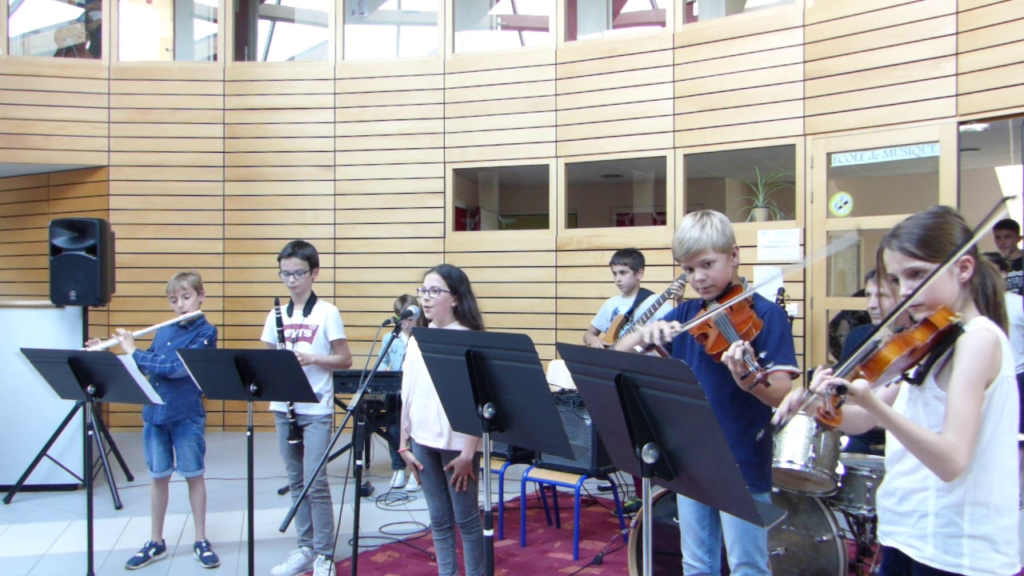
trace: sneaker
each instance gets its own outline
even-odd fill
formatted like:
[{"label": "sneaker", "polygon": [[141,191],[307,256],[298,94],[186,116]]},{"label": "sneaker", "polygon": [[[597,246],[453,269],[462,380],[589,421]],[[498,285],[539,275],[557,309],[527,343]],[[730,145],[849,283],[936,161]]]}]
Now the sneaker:
[{"label": "sneaker", "polygon": [[390,486],[392,490],[393,489],[401,489],[406,487],[407,483],[407,478],[405,470],[397,470],[394,471]]},{"label": "sneaker", "polygon": [[313,567],[313,576],[335,576],[335,563],[331,557],[321,554],[316,557]]},{"label": "sneaker", "polygon": [[215,552],[213,552],[211,544],[208,540],[201,540],[194,543],[194,553],[197,560],[204,568],[211,569],[220,566],[219,558]]},{"label": "sneaker", "polygon": [[309,571],[314,565],[314,555],[312,549],[306,547],[302,547],[291,552],[285,562],[272,568],[271,572],[271,576],[296,576]]},{"label": "sneaker", "polygon": [[405,487],[407,492],[417,492],[421,490],[421,486],[418,482],[415,474],[409,474],[407,483]]},{"label": "sneaker", "polygon": [[141,550],[137,553],[126,563],[125,568],[128,570],[136,570],[144,567],[167,556],[167,548],[163,539],[161,542],[149,541],[145,543]]}]

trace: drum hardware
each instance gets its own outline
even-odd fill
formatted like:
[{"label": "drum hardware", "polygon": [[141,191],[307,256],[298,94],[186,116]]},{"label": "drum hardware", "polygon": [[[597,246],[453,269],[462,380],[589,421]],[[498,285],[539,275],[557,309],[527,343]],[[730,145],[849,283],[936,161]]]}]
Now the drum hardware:
[{"label": "drum hardware", "polygon": [[780,489],[802,495],[827,496],[834,494],[838,490],[839,476],[836,471],[839,462],[840,448],[839,433],[818,423],[813,416],[801,412],[792,418],[789,425],[773,437],[773,484]]}]

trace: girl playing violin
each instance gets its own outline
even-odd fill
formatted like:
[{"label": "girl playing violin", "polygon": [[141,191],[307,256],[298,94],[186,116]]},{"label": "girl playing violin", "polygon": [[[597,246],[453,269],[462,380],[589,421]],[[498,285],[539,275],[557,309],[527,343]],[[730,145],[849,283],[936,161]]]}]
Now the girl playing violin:
[{"label": "girl playing violin", "polygon": [[[829,368],[818,368],[810,389],[820,396],[845,387],[847,391],[841,429],[849,433],[863,433],[877,424],[887,429],[886,476],[877,493],[878,541],[884,546],[880,575],[1007,575],[1019,572],[1017,460],[1018,399],[1013,357],[1006,334],[1007,315],[998,271],[972,247],[915,296],[907,310],[916,323],[945,306],[959,315],[963,333],[917,385],[873,387],[866,379],[837,379]],[[973,235],[960,214],[950,207],[937,206],[905,219],[882,239],[877,258],[880,281],[888,281],[900,299],[906,299],[924,279]],[[793,391],[773,418],[776,423],[801,404],[804,391]]]}]

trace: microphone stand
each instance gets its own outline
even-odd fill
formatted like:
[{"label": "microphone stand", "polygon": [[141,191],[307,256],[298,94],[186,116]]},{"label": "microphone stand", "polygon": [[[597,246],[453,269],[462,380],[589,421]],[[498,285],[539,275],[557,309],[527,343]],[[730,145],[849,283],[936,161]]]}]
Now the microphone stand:
[{"label": "microphone stand", "polygon": [[[367,389],[401,328],[401,321],[397,321],[392,332],[392,337],[382,351],[368,376],[360,385],[348,408],[348,412],[312,473],[308,474],[303,489],[293,504],[279,528],[280,533],[286,532],[296,513],[300,504],[306,497],[313,479],[325,465],[333,448],[352,415],[356,413],[356,420],[353,430],[352,447],[354,451],[354,477],[356,484],[356,491],[354,509],[351,574],[355,576],[357,572],[360,512],[362,496],[360,492],[362,480],[364,440],[365,436],[365,415],[362,401]],[[340,521],[336,530],[340,529]]]}]

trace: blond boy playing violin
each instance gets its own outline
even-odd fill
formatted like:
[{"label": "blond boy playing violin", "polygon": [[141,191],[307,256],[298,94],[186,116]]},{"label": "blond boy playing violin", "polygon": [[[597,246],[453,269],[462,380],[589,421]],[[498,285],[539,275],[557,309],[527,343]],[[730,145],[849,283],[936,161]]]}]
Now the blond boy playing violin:
[{"label": "blond boy playing violin", "polygon": [[[682,326],[715,301],[733,285],[744,282],[736,273],[740,264],[739,250],[731,223],[725,215],[714,211],[697,211],[686,215],[675,234],[672,242],[673,257],[688,276],[690,285],[701,298],[684,302],[662,320],[643,327],[619,343],[618,350],[633,350],[639,343],[663,345],[675,359],[683,360],[693,370],[705,393],[753,497],[766,503],[771,501],[772,440],[770,433],[757,437],[771,419],[771,408],[777,406],[790,391],[793,378],[799,374],[791,329],[786,313],[775,303],[755,293],[750,300],[753,311],[763,322],[763,328],[751,342],[735,342],[722,356],[722,362],[715,361],[689,333],[679,333]],[[721,574],[721,544],[725,542],[731,574],[739,576],[770,575],[766,530],[677,494],[685,575]],[[744,360],[744,353],[756,358],[762,353],[761,365],[765,367],[766,385],[757,385]]]}]

